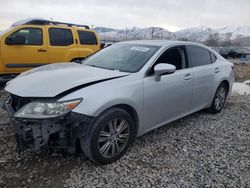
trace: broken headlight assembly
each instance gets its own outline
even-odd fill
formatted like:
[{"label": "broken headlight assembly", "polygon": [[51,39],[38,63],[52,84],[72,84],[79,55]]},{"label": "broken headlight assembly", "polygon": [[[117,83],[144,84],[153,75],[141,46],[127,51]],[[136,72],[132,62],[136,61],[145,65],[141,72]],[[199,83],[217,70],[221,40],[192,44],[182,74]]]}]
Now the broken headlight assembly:
[{"label": "broken headlight assembly", "polygon": [[61,102],[43,102],[39,101],[35,102],[31,102],[27,104],[18,110],[14,115],[15,118],[21,118],[34,119],[38,119],[53,118],[59,116],[61,116],[71,111],[78,105],[81,103],[82,99],[76,99],[74,100],[67,101]]}]

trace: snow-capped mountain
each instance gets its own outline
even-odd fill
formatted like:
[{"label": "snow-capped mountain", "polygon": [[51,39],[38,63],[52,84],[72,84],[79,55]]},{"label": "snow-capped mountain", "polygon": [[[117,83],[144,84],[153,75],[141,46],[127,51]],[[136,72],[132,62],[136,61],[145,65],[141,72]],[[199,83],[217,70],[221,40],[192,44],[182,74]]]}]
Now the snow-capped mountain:
[{"label": "snow-capped mountain", "polygon": [[250,27],[248,26],[244,26],[242,27],[226,27],[219,29],[218,30],[219,33],[223,34],[232,33],[232,39],[235,39],[240,36],[245,37],[246,37],[250,36]]},{"label": "snow-capped mountain", "polygon": [[96,27],[95,29],[99,34],[103,40],[114,40],[118,41],[131,40],[151,39],[170,39],[175,38],[175,34],[165,29],[158,27],[141,28],[135,27],[124,29],[125,30],[107,28],[101,27]]},{"label": "snow-capped mountain", "polygon": [[213,29],[206,27],[203,26],[199,27],[193,27],[182,30],[180,30],[176,32],[175,33],[177,37],[181,39],[182,38],[193,41],[205,41],[208,37],[210,35],[215,32]]},{"label": "snow-capped mountain", "polygon": [[198,27],[190,28],[178,31],[175,33],[179,36],[184,36],[190,40],[204,41],[208,39],[211,35],[216,35],[216,38],[221,41],[228,40],[232,40],[239,39],[245,37],[249,37],[250,35],[250,27],[246,26],[240,27],[227,27],[216,29],[211,28],[202,26],[200,27]]},{"label": "snow-capped mountain", "polygon": [[250,36],[250,26],[236,27],[227,27],[216,29],[203,26],[198,27],[193,27],[177,31],[178,32],[171,32],[163,28],[159,27],[140,28],[136,27],[129,28],[121,30],[122,29],[114,29],[110,28],[100,27],[94,28],[100,35],[102,40],[110,40],[119,41],[130,40],[153,39],[163,39],[182,40],[186,40],[200,42],[204,42],[212,39],[221,43],[229,41],[233,43],[239,43],[250,46],[249,40]]}]

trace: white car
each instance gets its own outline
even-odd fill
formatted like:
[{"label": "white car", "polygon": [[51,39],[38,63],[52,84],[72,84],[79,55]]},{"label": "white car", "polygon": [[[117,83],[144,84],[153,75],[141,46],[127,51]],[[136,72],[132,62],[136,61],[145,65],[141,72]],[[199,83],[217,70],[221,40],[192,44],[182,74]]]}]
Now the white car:
[{"label": "white car", "polygon": [[16,129],[18,147],[22,150],[29,147],[36,151],[43,147],[62,148],[74,152],[76,143],[80,143],[82,149],[88,158],[100,164],[107,164],[118,160],[126,151],[133,138],[140,136],[150,131],[187,115],[206,108],[211,112],[216,113],[221,111],[227,96],[230,92],[234,79],[233,64],[226,60],[217,53],[206,46],[194,43],[171,41],[133,41],[115,44],[102,50],[88,58],[81,64],[71,63],[53,64],[34,69],[24,73],[8,83],[5,89],[9,94],[4,105]]}]

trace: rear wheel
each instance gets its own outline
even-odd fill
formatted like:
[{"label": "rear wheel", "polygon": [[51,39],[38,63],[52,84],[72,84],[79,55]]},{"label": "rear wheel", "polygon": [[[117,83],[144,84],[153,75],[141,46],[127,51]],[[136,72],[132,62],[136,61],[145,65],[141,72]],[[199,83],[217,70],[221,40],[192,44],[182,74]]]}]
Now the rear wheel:
[{"label": "rear wheel", "polygon": [[217,89],[217,90],[214,97],[213,101],[209,109],[208,108],[209,112],[213,113],[217,113],[221,111],[225,103],[226,98],[228,93],[228,89],[225,83],[221,83]]},{"label": "rear wheel", "polygon": [[98,117],[91,127],[85,139],[80,141],[84,152],[87,157],[93,161],[100,164],[108,164],[114,162],[120,158],[127,150],[133,138],[134,132],[134,122],[130,114],[122,109],[118,108],[114,108],[105,112]]}]

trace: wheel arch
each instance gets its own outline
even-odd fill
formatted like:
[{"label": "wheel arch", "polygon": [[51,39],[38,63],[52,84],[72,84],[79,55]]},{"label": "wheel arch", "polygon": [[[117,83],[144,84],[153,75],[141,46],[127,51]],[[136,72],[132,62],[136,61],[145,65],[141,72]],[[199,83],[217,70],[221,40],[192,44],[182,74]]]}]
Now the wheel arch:
[{"label": "wheel arch", "polygon": [[[230,85],[229,81],[224,79],[225,80],[221,81],[219,85],[223,83],[227,86],[227,92],[229,92]],[[219,87],[219,86],[218,85],[218,87]]]},{"label": "wheel arch", "polygon": [[227,79],[223,78],[225,79],[223,79],[216,83],[218,84],[218,85],[214,87],[213,95],[212,96],[209,103],[206,107],[210,107],[212,103],[217,90],[222,83],[224,83],[227,87],[227,93],[228,91],[227,96],[230,92],[230,86],[231,88],[230,83]]},{"label": "wheel arch", "polygon": [[213,97],[214,96],[217,90],[222,83],[223,83],[227,86],[227,90],[228,94],[227,92],[228,95],[230,91],[230,82],[226,79],[222,79],[219,83],[215,89],[214,93]]}]

